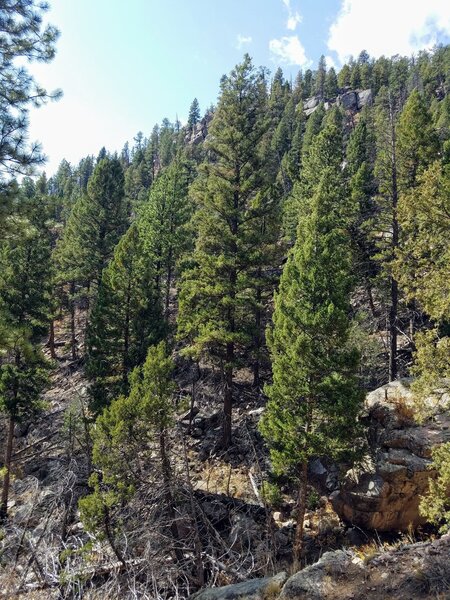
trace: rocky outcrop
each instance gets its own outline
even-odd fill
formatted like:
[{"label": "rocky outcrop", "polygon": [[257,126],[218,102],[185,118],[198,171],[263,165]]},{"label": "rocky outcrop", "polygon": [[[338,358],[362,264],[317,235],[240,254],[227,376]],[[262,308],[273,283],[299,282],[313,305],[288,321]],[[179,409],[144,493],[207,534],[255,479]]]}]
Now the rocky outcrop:
[{"label": "rocky outcrop", "polygon": [[[364,90],[346,90],[335,98],[328,99],[324,103],[325,110],[329,110],[335,104],[342,107],[345,111],[356,112],[362,109],[364,106],[371,105],[373,101],[373,96],[371,88]],[[320,96],[312,96],[304,101],[303,106],[303,110],[306,116],[310,116],[318,107],[321,101]]]},{"label": "rocky outcrop", "polygon": [[410,600],[422,600],[426,598],[450,598],[450,534],[437,540],[412,544],[405,544],[389,549],[374,546],[367,549],[367,554],[360,552],[338,550],[325,553],[320,560],[287,578],[286,574],[282,573],[272,578],[256,579],[220,588],[202,590],[191,597],[197,600],[370,600],[378,600],[386,598],[404,598]]},{"label": "rocky outcrop", "polygon": [[410,388],[411,380],[405,379],[390,383],[369,394],[366,399],[367,417],[369,426],[371,453],[364,464],[348,473],[343,485],[330,496],[335,512],[346,522],[360,527],[382,531],[406,531],[425,522],[419,513],[420,498],[427,491],[429,478],[435,475],[429,468],[432,448],[450,440],[450,417],[443,409],[448,405],[450,398],[446,388],[437,391],[437,410],[434,416],[421,426],[414,421],[414,403]]},{"label": "rocky outcrop", "polygon": [[185,136],[185,143],[190,145],[195,146],[201,143],[206,139],[208,132],[208,127],[212,119],[212,113],[208,112],[203,118],[190,129],[187,132]]},{"label": "rocky outcrop", "polygon": [[340,550],[332,552],[326,552],[317,563],[309,566],[290,577],[284,586],[279,600],[295,600],[299,599],[318,600],[328,597],[335,587],[331,582],[332,579],[337,580],[343,575],[347,577],[351,576],[355,577],[362,568],[362,561],[350,552]]},{"label": "rocky outcrop", "polygon": [[230,585],[219,588],[210,588],[199,591],[190,597],[191,600],[264,600],[278,597],[283,585],[287,579],[287,575],[284,571],[272,577],[268,577],[246,581],[234,585]]}]

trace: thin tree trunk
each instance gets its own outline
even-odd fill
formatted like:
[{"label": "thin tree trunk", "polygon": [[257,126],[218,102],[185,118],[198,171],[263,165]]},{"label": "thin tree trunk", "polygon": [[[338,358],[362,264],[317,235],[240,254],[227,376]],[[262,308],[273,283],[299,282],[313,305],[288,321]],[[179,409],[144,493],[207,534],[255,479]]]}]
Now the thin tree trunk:
[{"label": "thin tree trunk", "polygon": [[166,288],[165,307],[164,312],[166,321],[168,319],[169,314],[170,292],[172,277],[172,248],[170,248],[168,254],[167,277]]},{"label": "thin tree trunk", "polygon": [[178,562],[183,561],[183,553],[177,544],[180,538],[177,525],[174,505],[175,505],[172,492],[172,480],[170,463],[166,449],[166,438],[164,430],[161,430],[159,436],[160,455],[162,468],[163,481],[165,486],[165,500],[166,500],[168,516],[170,520],[170,528],[172,536],[175,541],[175,556]]},{"label": "thin tree trunk", "polygon": [[368,280],[366,278],[366,291],[369,303],[369,305],[372,315],[373,318],[376,318],[376,310],[373,297],[372,289],[370,284]]},{"label": "thin tree trunk", "polygon": [[203,587],[205,583],[204,567],[202,557],[203,547],[199,531],[197,520],[197,508],[194,499],[194,490],[190,476],[189,465],[187,455],[185,439],[183,432],[182,434],[183,454],[186,478],[189,494],[190,510],[193,526],[193,545],[195,557],[197,576],[197,582],[199,587]]},{"label": "thin tree trunk", "polygon": [[293,564],[294,572],[300,570],[301,566],[301,561],[303,546],[304,518],[306,510],[306,499],[308,478],[307,471],[307,461],[300,466],[300,478],[297,503],[297,514],[295,536],[293,548]]},{"label": "thin tree trunk", "polygon": [[55,336],[54,321],[55,320],[51,319],[50,324],[50,330],[49,334],[48,345],[47,343],[50,353],[50,355],[52,359],[56,359],[57,358],[55,348]]},{"label": "thin tree trunk", "polygon": [[77,356],[76,339],[76,311],[74,295],[75,293],[75,283],[72,281],[70,284],[70,321],[71,343],[71,356],[72,360],[76,360]]},{"label": "thin tree trunk", "polygon": [[[259,286],[256,291],[256,307],[257,305],[255,316],[255,357],[253,365],[253,385],[258,388],[260,384],[260,354],[262,343],[261,327],[262,317],[261,302],[262,292]],[[262,277],[261,276],[261,269],[259,269],[258,278]]]},{"label": "thin tree trunk", "polygon": [[131,319],[130,314],[131,292],[131,282],[129,281],[128,283],[125,316],[124,339],[123,353],[122,364],[122,377],[125,387],[128,383],[129,357],[130,331],[130,321]]},{"label": "thin tree trunk", "polygon": [[[396,154],[396,140],[395,119],[393,102],[389,95],[389,114],[391,129],[391,158],[392,180],[392,245],[391,250],[393,259],[399,244],[399,227],[397,211],[398,199],[397,165]],[[389,360],[389,381],[394,381],[397,376],[398,367],[397,362],[397,347],[398,343],[397,338],[398,298],[398,284],[394,277],[391,276],[390,286],[391,304],[389,315],[389,335],[390,339]]]},{"label": "thin tree trunk", "polygon": [[5,454],[4,467],[5,471],[4,475],[0,508],[0,520],[6,519],[7,515],[7,509],[10,485],[10,476],[12,453],[13,446],[14,428],[15,423],[14,419],[11,415],[8,421],[8,428]]},{"label": "thin tree trunk", "polygon": [[104,505],[105,510],[104,517],[104,521],[105,533],[109,543],[116,557],[122,565],[124,569],[126,567],[125,559],[122,554],[116,545],[114,539],[113,532],[111,531],[110,516],[108,506]]},{"label": "thin tree trunk", "polygon": [[397,376],[397,323],[398,301],[398,282],[391,276],[391,288],[390,292],[391,298],[391,305],[389,313],[389,343],[390,341],[389,350],[389,381],[394,381]]},{"label": "thin tree trunk", "polygon": [[230,447],[232,439],[232,411],[233,393],[232,391],[233,377],[234,345],[235,344],[231,342],[227,344],[225,375],[224,408],[223,433],[223,446],[225,449]]}]

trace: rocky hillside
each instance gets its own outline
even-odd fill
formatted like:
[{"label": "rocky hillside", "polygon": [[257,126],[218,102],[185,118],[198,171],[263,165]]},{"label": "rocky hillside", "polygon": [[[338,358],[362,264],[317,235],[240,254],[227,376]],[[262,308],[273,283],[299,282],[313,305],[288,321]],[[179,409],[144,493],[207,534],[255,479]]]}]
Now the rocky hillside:
[{"label": "rocky hillside", "polygon": [[397,548],[387,549],[373,545],[359,551],[339,551],[325,553],[318,562],[290,576],[283,571],[275,576],[245,582],[216,589],[203,590],[191,596],[192,600],[364,600],[378,600],[386,598],[402,598],[410,600],[445,598],[450,598],[450,534],[435,541],[399,545]]}]

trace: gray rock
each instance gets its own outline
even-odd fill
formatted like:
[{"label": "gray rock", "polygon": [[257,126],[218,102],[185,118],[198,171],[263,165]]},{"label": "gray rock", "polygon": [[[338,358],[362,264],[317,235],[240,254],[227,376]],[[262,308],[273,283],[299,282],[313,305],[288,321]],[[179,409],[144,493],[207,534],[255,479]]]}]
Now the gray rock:
[{"label": "gray rock", "polygon": [[317,107],[320,102],[320,98],[318,96],[314,96],[309,98],[304,101],[303,107],[304,111],[306,111],[314,108]]},{"label": "gray rock", "polygon": [[274,576],[251,580],[232,585],[225,586],[221,588],[210,588],[201,590],[192,595],[189,600],[263,600],[271,594],[275,594],[279,592],[287,579],[287,575],[284,571]]},{"label": "gray rock", "polygon": [[349,577],[353,574],[351,573],[364,568],[357,562],[355,563],[351,560],[355,557],[351,552],[339,550],[338,551],[326,552],[317,563],[305,568],[292,576],[288,579],[283,588],[280,596],[280,600],[323,600],[329,597],[333,597],[333,586],[337,585],[333,579],[337,580],[343,575]]},{"label": "gray rock", "polygon": [[356,92],[350,91],[343,94],[338,97],[338,104],[344,108],[344,110],[357,110],[358,106],[358,101]]},{"label": "gray rock", "polygon": [[309,109],[305,109],[304,112],[307,117],[309,116],[317,110],[318,106],[316,106],[314,107]]},{"label": "gray rock", "polygon": [[358,109],[362,109],[364,106],[371,105],[373,101],[372,89],[367,89],[357,93],[357,101]]}]

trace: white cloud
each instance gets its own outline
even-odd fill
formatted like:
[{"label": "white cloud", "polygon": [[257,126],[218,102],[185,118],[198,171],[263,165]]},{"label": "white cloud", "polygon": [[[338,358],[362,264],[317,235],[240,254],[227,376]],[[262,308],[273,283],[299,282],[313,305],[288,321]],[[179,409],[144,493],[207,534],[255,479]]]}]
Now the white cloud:
[{"label": "white cloud", "polygon": [[286,26],[288,30],[294,31],[299,23],[303,20],[299,12],[296,12],[289,15]]},{"label": "white cloud", "polygon": [[244,36],[240,34],[238,34],[236,41],[236,47],[239,51],[242,47],[251,43],[252,41],[252,37],[250,36]]},{"label": "white cloud", "polygon": [[283,4],[284,4],[288,12],[288,18],[286,24],[286,29],[293,31],[297,28],[298,24],[302,22],[302,17],[300,13],[296,10],[292,9],[291,5],[290,0],[283,0]]},{"label": "white cloud", "polygon": [[311,62],[306,58],[305,50],[298,37],[299,36],[287,36],[277,39],[270,40],[269,47],[275,61],[289,65],[308,66]]},{"label": "white cloud", "polygon": [[329,31],[328,48],[336,52],[341,62],[345,62],[351,54],[356,57],[363,48],[372,56],[377,57],[383,55],[389,56],[397,54],[410,55],[421,49],[430,49],[444,36],[450,35],[450,13],[448,0],[379,0],[375,2],[367,2],[367,0],[343,0],[341,10]]},{"label": "white cloud", "polygon": [[337,67],[335,60],[330,56],[328,55],[325,57],[327,69],[328,68],[334,68],[336,71]]}]

